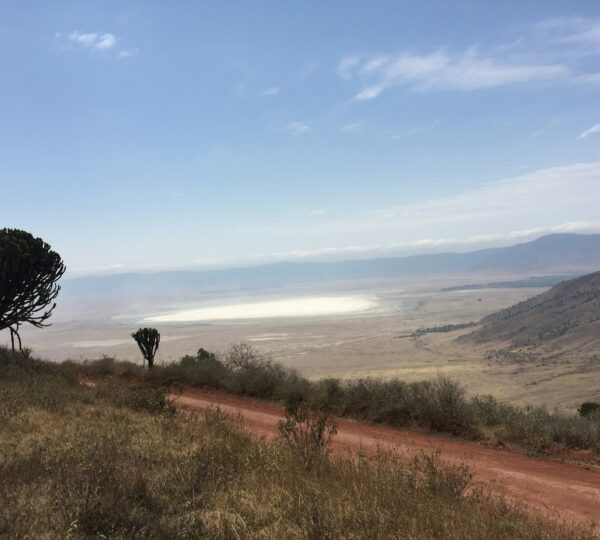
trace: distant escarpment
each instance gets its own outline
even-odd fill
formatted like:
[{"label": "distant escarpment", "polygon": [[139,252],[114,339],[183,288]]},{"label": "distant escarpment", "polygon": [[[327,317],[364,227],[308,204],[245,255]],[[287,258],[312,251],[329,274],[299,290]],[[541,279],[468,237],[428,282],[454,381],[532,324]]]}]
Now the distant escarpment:
[{"label": "distant escarpment", "polygon": [[563,282],[543,293],[527,300],[488,316],[481,320],[482,327],[474,332],[458,339],[464,342],[478,343],[499,342],[509,342],[514,347],[552,345],[557,347],[566,346],[589,346],[596,342],[600,345],[600,271]]}]

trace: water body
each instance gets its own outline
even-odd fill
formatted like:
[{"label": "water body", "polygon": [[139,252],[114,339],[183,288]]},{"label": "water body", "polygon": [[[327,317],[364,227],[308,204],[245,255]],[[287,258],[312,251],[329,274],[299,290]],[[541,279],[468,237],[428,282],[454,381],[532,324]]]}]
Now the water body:
[{"label": "water body", "polygon": [[163,323],[176,323],[204,321],[219,321],[274,318],[283,317],[307,317],[341,315],[363,312],[373,308],[377,305],[373,299],[362,296],[324,296],[320,297],[304,297],[211,306],[188,309],[157,315],[145,318],[142,322]]}]

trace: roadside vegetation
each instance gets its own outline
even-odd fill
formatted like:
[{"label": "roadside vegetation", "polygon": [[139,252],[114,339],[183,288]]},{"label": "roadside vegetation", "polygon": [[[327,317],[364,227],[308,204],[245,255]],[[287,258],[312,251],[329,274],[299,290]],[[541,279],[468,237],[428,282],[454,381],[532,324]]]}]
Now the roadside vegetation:
[{"label": "roadside vegetation", "polygon": [[65,362],[61,368],[75,377],[97,379],[113,376],[138,381],[145,381],[159,387],[209,387],[251,397],[288,403],[292,401],[310,404],[313,409],[331,411],[334,415],[399,426],[443,432],[472,439],[488,439],[515,446],[530,453],[550,455],[558,455],[565,449],[579,449],[600,453],[600,410],[585,405],[585,414],[573,414],[558,410],[551,411],[541,407],[518,407],[500,402],[490,395],[469,396],[464,388],[456,381],[444,377],[417,382],[406,382],[395,379],[385,381],[369,378],[342,380],[333,378],[311,381],[301,376],[297,372],[262,356],[248,345],[234,345],[222,356],[200,349],[197,356],[185,356],[179,362],[162,366],[156,365],[152,371],[146,371],[138,365],[108,357],[83,363]]},{"label": "roadside vegetation", "polygon": [[[473,488],[467,467],[444,465],[436,455],[422,455],[409,461],[382,450],[375,455],[333,456],[328,452],[327,436],[334,436],[324,410],[321,417],[292,408],[282,432],[289,436],[270,442],[251,439],[238,421],[227,418],[216,409],[196,418],[176,413],[166,401],[160,385],[196,372],[196,383],[216,385],[263,397],[281,396],[295,387],[324,398],[343,397],[348,389],[330,381],[313,385],[280,366],[250,356],[246,348],[237,348],[226,362],[202,354],[208,365],[156,367],[148,375],[133,366],[106,359],[83,366],[53,364],[35,360],[27,354],[0,349],[0,538],[220,538],[310,539],[361,538],[462,539],[466,538],[571,539],[592,538],[592,531],[574,531],[545,519],[526,516],[522,511]],[[313,448],[316,440],[318,460],[301,450],[305,443]],[[79,383],[83,372],[96,380],[94,388]],[[137,378],[135,385],[116,374]],[[446,387],[433,386],[431,391],[439,393]]]}]

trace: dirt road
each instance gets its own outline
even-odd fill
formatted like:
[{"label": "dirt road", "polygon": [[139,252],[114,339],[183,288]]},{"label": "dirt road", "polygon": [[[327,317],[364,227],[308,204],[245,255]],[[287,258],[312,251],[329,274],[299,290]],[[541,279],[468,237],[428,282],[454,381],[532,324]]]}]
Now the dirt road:
[{"label": "dirt road", "polygon": [[[472,468],[475,482],[485,484],[495,493],[506,496],[509,500],[518,501],[526,505],[529,510],[549,515],[574,523],[586,524],[592,521],[600,523],[600,470],[546,459],[529,457],[506,449],[489,447],[448,437],[404,432],[393,428],[344,420],[338,420],[338,433],[334,440],[335,449],[356,449],[360,446],[367,451],[381,445],[396,448],[404,453],[440,450],[442,459],[450,463],[466,463]],[[168,396],[179,407],[194,410],[201,410],[217,406],[224,412],[236,415],[241,412],[247,430],[256,435],[272,438],[278,434],[277,423],[282,418],[283,410],[276,406],[211,390],[189,390],[179,394],[172,393]]]}]

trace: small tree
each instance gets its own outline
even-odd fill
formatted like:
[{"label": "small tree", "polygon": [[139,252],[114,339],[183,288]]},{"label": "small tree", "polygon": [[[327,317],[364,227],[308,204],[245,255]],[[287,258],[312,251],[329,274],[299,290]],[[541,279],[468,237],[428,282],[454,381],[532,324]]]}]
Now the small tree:
[{"label": "small tree", "polygon": [[600,403],[596,402],[583,402],[578,410],[581,417],[588,417],[595,416],[596,414],[600,415]]},{"label": "small tree", "polygon": [[48,320],[56,306],[55,300],[61,288],[57,283],[64,273],[66,268],[60,256],[55,252],[41,238],[36,238],[26,231],[0,228],[0,330],[9,329],[11,333],[11,344],[14,352],[16,336],[20,351],[22,346],[19,330],[20,325],[28,323],[38,328],[49,326]]},{"label": "small tree", "polygon": [[160,333],[154,328],[141,328],[131,334],[131,335],[138,345],[145,361],[148,361],[148,368],[152,369],[154,362],[154,357],[159,347],[160,339]]}]

